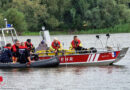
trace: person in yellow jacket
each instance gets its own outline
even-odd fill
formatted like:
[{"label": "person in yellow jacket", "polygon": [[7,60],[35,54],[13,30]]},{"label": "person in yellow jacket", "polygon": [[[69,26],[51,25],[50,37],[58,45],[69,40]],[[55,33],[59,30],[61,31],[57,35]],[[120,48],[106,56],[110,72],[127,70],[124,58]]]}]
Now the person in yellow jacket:
[{"label": "person in yellow jacket", "polygon": [[82,48],[82,44],[80,40],[79,40],[77,36],[74,36],[70,46],[70,50],[81,50]]},{"label": "person in yellow jacket", "polygon": [[50,50],[55,52],[56,53],[59,51],[63,50],[63,48],[61,42],[55,37],[51,45]]}]

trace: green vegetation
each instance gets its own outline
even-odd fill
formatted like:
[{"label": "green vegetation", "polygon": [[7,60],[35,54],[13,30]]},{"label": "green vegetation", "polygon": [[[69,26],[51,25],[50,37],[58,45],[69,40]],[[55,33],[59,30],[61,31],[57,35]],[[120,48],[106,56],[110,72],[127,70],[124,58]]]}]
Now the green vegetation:
[{"label": "green vegetation", "polygon": [[[130,24],[125,24],[123,25],[117,25],[113,27],[101,29],[96,29],[82,30],[73,32],[69,32],[65,30],[61,31],[51,31],[50,34],[53,35],[61,35],[74,34],[100,34],[113,33],[130,33]],[[23,32],[22,35],[26,36],[27,35],[31,35],[29,36],[35,35],[39,35],[39,32]]]},{"label": "green vegetation", "polygon": [[14,9],[12,8],[6,11],[8,12],[5,13],[5,17],[9,19],[8,20],[11,24],[12,22],[15,27],[15,29],[16,27],[18,32],[22,32],[27,30],[27,26],[24,15],[22,12],[17,11],[17,9]]},{"label": "green vegetation", "polygon": [[119,32],[129,32],[129,28],[130,27],[126,26],[130,24],[130,0],[0,0],[0,27],[4,27],[3,20],[5,18],[7,18],[9,23],[14,25],[14,26],[20,34],[22,31],[24,35],[28,34],[29,36],[30,34],[34,35],[42,29],[40,28],[44,25],[47,29],[51,31],[51,34],[66,34],[71,33],[69,34],[88,33],[97,33],[114,32],[112,33]]}]

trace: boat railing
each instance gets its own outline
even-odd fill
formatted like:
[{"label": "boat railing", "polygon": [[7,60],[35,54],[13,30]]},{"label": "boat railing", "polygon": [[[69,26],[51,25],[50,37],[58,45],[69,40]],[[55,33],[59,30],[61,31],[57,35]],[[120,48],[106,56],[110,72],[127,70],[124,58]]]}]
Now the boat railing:
[{"label": "boat railing", "polygon": [[[4,20],[5,20],[5,27],[4,28],[0,28],[0,36],[1,34],[0,41],[0,47],[3,48],[7,43],[8,38],[7,40],[6,37],[7,36],[11,36],[13,44],[14,42],[14,40],[18,38],[17,33],[15,29],[12,24],[8,24],[6,17]],[[7,32],[7,33],[6,34],[6,32]],[[11,41],[10,42],[11,44]]]},{"label": "boat railing", "polygon": [[[1,40],[0,41],[1,47],[5,46],[7,43],[6,35],[7,36],[11,36],[13,44],[14,42],[14,40],[17,39],[17,35],[16,30],[12,27],[8,28],[0,28]],[[6,33],[7,31],[7,35]],[[11,41],[10,40],[10,42],[11,42]]]}]

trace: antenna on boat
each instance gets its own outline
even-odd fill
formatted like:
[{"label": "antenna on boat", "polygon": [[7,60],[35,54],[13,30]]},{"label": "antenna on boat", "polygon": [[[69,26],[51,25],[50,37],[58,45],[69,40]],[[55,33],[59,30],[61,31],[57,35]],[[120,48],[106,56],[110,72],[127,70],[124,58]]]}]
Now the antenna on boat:
[{"label": "antenna on boat", "polygon": [[[108,39],[110,38],[110,34],[108,34],[110,33],[106,34],[107,39],[106,42],[106,46],[104,47],[107,47]],[[114,46],[113,40],[111,40],[113,45]]]},{"label": "antenna on boat", "polygon": [[100,36],[98,35],[96,35],[97,41],[98,39],[101,43],[101,44],[103,48],[103,44],[101,40],[100,41]]},{"label": "antenna on boat", "polygon": [[[106,35],[107,38],[106,45],[105,47],[107,47],[108,41],[111,35],[109,33],[107,34]],[[113,39],[110,39],[112,43],[113,47],[115,47],[115,45],[113,41]],[[119,50],[120,45],[117,45],[117,49]]]},{"label": "antenna on boat", "polygon": [[108,39],[110,38],[110,34],[109,33],[107,34],[106,35],[107,38],[105,47],[107,47]]},{"label": "antenna on boat", "polygon": [[7,28],[7,25],[8,23],[6,18],[4,19],[5,23],[5,28]]}]

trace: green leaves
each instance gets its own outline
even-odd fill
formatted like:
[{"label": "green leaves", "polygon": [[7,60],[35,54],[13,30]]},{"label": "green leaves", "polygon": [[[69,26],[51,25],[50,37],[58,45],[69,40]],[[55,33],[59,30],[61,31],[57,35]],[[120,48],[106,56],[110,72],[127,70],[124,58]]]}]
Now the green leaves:
[{"label": "green leaves", "polygon": [[3,14],[0,14],[0,28],[6,27],[4,26],[5,24]]},{"label": "green leaves", "polygon": [[21,12],[20,12],[16,9],[11,8],[7,10],[8,11],[4,13],[6,19],[7,18],[8,19],[8,23],[13,24],[13,25],[17,30],[19,32],[23,32],[27,30],[27,24],[25,20],[24,14]]},{"label": "green leaves", "polygon": [[53,29],[58,27],[60,23],[53,15],[52,17],[48,18],[46,22],[46,23],[48,26],[49,27],[51,28],[49,29]]},{"label": "green leaves", "polygon": [[119,24],[130,23],[130,9],[128,6],[129,0],[0,0],[0,27],[4,26],[3,25],[2,23],[3,18],[8,18],[9,22],[13,24],[17,28],[19,32],[25,31],[26,29],[30,31],[40,31],[41,27],[44,25],[48,29],[54,30],[58,29],[63,30],[61,29],[66,29],[75,31],[81,29],[96,29],[112,27]]}]

